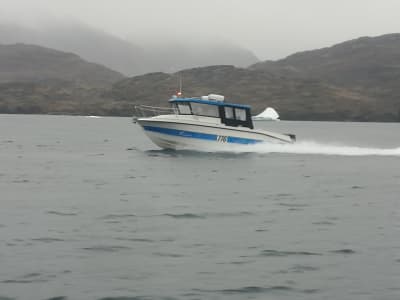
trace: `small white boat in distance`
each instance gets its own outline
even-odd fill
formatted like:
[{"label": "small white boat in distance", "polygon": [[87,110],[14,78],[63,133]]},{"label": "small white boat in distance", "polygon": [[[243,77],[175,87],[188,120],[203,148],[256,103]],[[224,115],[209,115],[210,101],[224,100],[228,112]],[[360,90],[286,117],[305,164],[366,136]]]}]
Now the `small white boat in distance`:
[{"label": "small white boat in distance", "polygon": [[250,106],[246,105],[229,103],[225,102],[224,96],[211,94],[207,96],[192,98],[185,98],[175,96],[169,100],[172,108],[162,108],[140,105],[135,106],[135,112],[133,121],[138,123],[143,129],[146,135],[158,146],[165,149],[180,149],[203,150],[219,148],[227,149],[225,146],[240,145],[251,145],[259,143],[291,143],[295,142],[295,135],[291,134],[283,134],[254,128],[253,122],[251,117]]},{"label": "small white boat in distance", "polygon": [[258,121],[279,121],[279,115],[276,111],[276,110],[270,107],[267,107],[264,111],[257,115],[252,117],[253,120]]}]

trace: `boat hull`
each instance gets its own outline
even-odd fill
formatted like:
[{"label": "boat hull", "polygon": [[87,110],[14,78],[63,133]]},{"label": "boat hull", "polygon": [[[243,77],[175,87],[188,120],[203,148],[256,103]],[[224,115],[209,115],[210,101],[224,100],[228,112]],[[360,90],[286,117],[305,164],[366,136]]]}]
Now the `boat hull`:
[{"label": "boat hull", "polygon": [[252,145],[262,143],[291,143],[292,139],[288,136],[259,130],[253,130],[245,128],[234,128],[227,126],[212,125],[165,121],[151,118],[143,118],[137,120],[146,134],[155,144],[161,148],[168,149],[228,149],[236,145]]}]

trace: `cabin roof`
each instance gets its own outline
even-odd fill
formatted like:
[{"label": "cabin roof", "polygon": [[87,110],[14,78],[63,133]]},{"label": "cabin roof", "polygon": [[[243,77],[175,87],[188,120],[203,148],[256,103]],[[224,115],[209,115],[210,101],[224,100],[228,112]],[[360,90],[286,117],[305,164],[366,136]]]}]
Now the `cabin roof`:
[{"label": "cabin roof", "polygon": [[221,101],[211,100],[205,100],[198,98],[174,98],[169,100],[170,103],[185,103],[189,102],[196,103],[200,103],[210,105],[220,106],[246,109],[250,109],[251,108],[249,105],[237,104],[229,103]]}]

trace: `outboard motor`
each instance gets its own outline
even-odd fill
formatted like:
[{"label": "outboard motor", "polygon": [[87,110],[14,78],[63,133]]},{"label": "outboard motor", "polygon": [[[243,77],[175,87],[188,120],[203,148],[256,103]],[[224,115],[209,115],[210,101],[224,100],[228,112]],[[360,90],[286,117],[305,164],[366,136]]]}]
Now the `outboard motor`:
[{"label": "outboard motor", "polygon": [[289,136],[292,142],[296,142],[296,135],[294,134],[287,134],[285,135]]}]

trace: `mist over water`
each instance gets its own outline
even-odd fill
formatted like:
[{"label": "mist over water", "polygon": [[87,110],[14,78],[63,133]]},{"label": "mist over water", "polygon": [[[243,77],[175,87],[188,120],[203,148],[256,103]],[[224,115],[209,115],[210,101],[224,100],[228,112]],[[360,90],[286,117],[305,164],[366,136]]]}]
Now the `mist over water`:
[{"label": "mist over water", "polygon": [[255,124],[259,127],[278,132],[289,132],[297,135],[298,143],[291,145],[258,145],[252,150],[232,152],[166,151],[158,149],[129,118],[98,118],[59,116],[0,115],[0,162],[0,238],[0,299],[125,299],[230,299],[294,299],[298,300],[343,299],[400,299],[400,260],[399,167],[399,124],[307,122],[283,122]]}]

